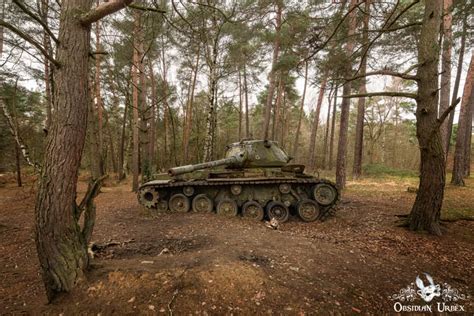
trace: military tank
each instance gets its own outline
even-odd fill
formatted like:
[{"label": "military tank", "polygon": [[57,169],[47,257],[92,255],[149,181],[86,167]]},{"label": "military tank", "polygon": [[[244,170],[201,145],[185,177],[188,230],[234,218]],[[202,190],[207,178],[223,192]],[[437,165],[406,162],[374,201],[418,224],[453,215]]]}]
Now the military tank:
[{"label": "military tank", "polygon": [[223,159],[198,164],[175,167],[168,170],[168,179],[148,181],[139,187],[138,196],[139,201],[144,207],[162,212],[169,211],[178,213],[195,212],[215,212],[220,215],[229,216],[242,216],[257,221],[265,219],[276,219],[279,223],[287,221],[291,213],[296,214],[304,221],[309,222],[325,218],[333,211],[340,194],[333,183],[304,173],[305,165],[289,164],[291,159],[275,141],[263,140],[242,140],[242,141],[228,145]]}]

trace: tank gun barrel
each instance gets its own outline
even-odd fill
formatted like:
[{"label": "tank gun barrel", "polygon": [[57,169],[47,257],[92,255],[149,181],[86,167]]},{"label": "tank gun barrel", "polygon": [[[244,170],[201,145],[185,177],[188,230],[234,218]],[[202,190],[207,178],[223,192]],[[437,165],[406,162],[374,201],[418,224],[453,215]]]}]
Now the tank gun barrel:
[{"label": "tank gun barrel", "polygon": [[175,176],[199,170],[225,165],[240,165],[243,161],[243,156],[236,155],[226,158],[218,160],[202,163],[192,165],[188,165],[171,168],[167,171],[170,176]]}]

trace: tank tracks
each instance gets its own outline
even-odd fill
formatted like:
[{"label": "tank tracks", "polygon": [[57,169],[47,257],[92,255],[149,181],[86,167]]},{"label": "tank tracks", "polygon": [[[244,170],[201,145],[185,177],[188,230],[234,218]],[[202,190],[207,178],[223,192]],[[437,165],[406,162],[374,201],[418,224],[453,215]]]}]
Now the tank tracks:
[{"label": "tank tracks", "polygon": [[[156,197],[154,194],[152,199],[159,199],[158,194],[159,191],[172,191],[176,192],[181,189],[185,196],[193,196],[186,194],[186,188],[192,188],[193,193],[195,188],[206,188],[222,189],[224,187],[231,187],[235,185],[240,186],[266,186],[287,184],[298,185],[315,185],[323,184],[332,188],[335,193],[335,197],[331,204],[324,206],[319,203],[319,214],[316,220],[324,221],[336,214],[337,206],[339,202],[340,195],[335,185],[330,181],[323,179],[319,179],[311,177],[303,177],[301,178],[274,178],[270,179],[266,178],[238,178],[234,179],[230,178],[220,178],[201,180],[184,181],[168,180],[157,180],[148,182],[140,187],[138,194],[139,202],[147,208],[156,208],[152,203],[148,203],[144,197],[144,192],[156,192]],[[173,192],[168,192],[170,196]]]}]

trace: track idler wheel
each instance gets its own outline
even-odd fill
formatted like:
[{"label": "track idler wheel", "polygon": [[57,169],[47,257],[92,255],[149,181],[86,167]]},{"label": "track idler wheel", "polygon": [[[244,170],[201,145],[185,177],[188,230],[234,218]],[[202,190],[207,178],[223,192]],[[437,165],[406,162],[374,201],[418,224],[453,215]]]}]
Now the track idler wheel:
[{"label": "track idler wheel", "polygon": [[187,198],[184,194],[178,193],[180,194],[174,194],[170,199],[168,205],[169,203],[169,210],[172,212],[184,213],[189,211],[190,207],[190,203],[188,197]]},{"label": "track idler wheel", "polygon": [[156,208],[156,206],[158,202],[159,195],[157,191],[153,188],[149,187],[146,187],[142,189],[141,188],[139,196],[140,200],[140,203],[147,208]]},{"label": "track idler wheel", "polygon": [[289,217],[289,211],[288,207],[284,204],[278,201],[273,201],[268,203],[266,207],[267,215],[270,220],[274,218],[279,222],[282,223],[287,221]]},{"label": "track idler wheel", "polygon": [[238,212],[238,208],[237,203],[233,200],[229,199],[225,199],[220,201],[217,205],[216,210],[217,214],[230,217],[235,216],[237,216]]},{"label": "track idler wheel", "polygon": [[313,196],[317,203],[323,206],[327,206],[333,204],[337,201],[338,195],[337,189],[332,185],[327,183],[318,183],[313,189]]},{"label": "track idler wheel", "polygon": [[247,201],[242,207],[242,216],[256,221],[260,221],[263,220],[264,216],[264,210],[263,208],[258,202],[254,201]]},{"label": "track idler wheel", "polygon": [[195,212],[202,212],[200,213],[207,212],[212,212],[213,208],[214,205],[212,200],[205,194],[199,194],[193,199],[192,204],[192,210]]},{"label": "track idler wheel", "polygon": [[299,201],[296,207],[297,211],[298,214],[301,219],[306,222],[310,222],[314,221],[319,217],[320,213],[320,209],[319,205],[315,201],[308,199],[304,199],[300,201]]}]

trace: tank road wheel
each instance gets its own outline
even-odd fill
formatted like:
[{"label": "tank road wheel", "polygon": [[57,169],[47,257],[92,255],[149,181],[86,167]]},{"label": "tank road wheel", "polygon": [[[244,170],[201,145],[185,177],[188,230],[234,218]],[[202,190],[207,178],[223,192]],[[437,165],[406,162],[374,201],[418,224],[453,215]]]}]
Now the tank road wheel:
[{"label": "tank road wheel", "polygon": [[217,205],[216,210],[217,214],[230,217],[235,216],[237,216],[238,212],[238,207],[236,202],[230,199],[225,199],[220,201]]},{"label": "tank road wheel", "polygon": [[189,211],[190,207],[190,203],[188,198],[183,194],[179,193],[180,194],[175,194],[170,198],[169,203],[169,209],[171,212],[175,212],[184,213]]},{"label": "tank road wheel", "polygon": [[258,202],[254,201],[247,201],[242,207],[242,215],[247,218],[257,221],[259,221],[263,220],[264,214],[264,210],[263,208]]},{"label": "tank road wheel", "polygon": [[268,203],[266,209],[269,219],[275,218],[278,222],[282,223],[287,221],[289,217],[289,211],[288,207],[284,204],[280,202],[276,201],[273,201]]},{"label": "tank road wheel", "polygon": [[149,187],[147,187],[142,189],[141,188],[139,197],[140,199],[140,203],[147,208],[155,208],[157,204],[159,195],[157,191],[153,188]]},{"label": "tank road wheel", "polygon": [[325,183],[319,183],[314,187],[313,192],[314,200],[323,206],[327,206],[332,204],[336,202],[338,194],[337,189],[333,186],[329,184]]},{"label": "tank road wheel", "polygon": [[315,201],[308,199],[304,199],[300,201],[299,201],[296,208],[298,214],[302,220],[306,222],[310,222],[314,221],[319,217],[320,211],[319,206]]},{"label": "tank road wheel", "polygon": [[199,194],[193,199],[192,204],[192,210],[195,212],[212,212],[213,208],[213,203],[211,199],[205,194]]}]

